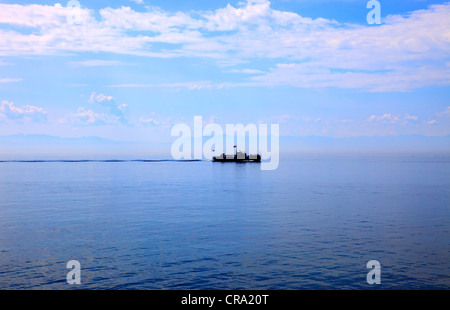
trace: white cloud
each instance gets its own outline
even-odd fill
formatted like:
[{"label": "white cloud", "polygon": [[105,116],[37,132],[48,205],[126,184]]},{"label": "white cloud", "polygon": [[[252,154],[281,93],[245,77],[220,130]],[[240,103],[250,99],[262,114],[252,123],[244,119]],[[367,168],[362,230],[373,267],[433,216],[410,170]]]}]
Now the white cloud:
[{"label": "white cloud", "polygon": [[28,105],[21,107],[16,107],[14,103],[5,100],[1,102],[0,109],[0,119],[8,120],[13,121],[36,122],[45,122],[47,119],[47,112],[42,108],[34,106]]},{"label": "white cloud", "polygon": [[[427,9],[414,11],[406,15],[387,16],[381,26],[343,24],[321,18],[312,19],[293,13],[273,9],[268,1],[252,1],[234,7],[230,5],[213,11],[203,12],[167,12],[153,7],[144,12],[139,12],[127,7],[101,9],[98,13],[85,8],[81,9],[81,25],[67,24],[68,9],[60,6],[0,4],[0,23],[9,26],[0,30],[0,56],[35,55],[47,55],[84,52],[100,52],[157,57],[201,57],[215,60],[218,64],[231,63],[247,63],[262,59],[277,60],[279,64],[266,73],[252,78],[246,85],[271,86],[356,88],[372,91],[406,91],[420,87],[450,85],[450,79],[450,3],[432,5]],[[115,65],[107,61],[86,61],[73,65]]]},{"label": "white cloud", "polygon": [[100,103],[104,101],[111,101],[115,99],[112,96],[108,96],[101,93],[99,94],[95,94],[97,93],[93,92],[88,100],[88,102],[92,103],[96,102]]},{"label": "white cloud", "polygon": [[68,9],[64,8],[59,4],[52,6],[46,6],[34,4],[29,5],[9,4],[0,4],[0,23],[16,26],[21,26],[37,28],[58,26],[66,20]]},{"label": "white cloud", "polygon": [[85,110],[85,108],[81,107],[80,107],[76,113],[74,114],[76,120],[82,123],[87,124],[100,124],[98,123],[104,124],[106,121],[106,116],[103,114],[98,114],[91,110]]},{"label": "white cloud", "polygon": [[98,113],[90,109],[85,109],[84,107],[80,107],[74,115],[73,113],[70,117],[71,123],[78,125],[99,125],[116,124],[120,121],[120,117],[104,113]]},{"label": "white cloud", "polygon": [[16,78],[1,78],[0,81],[0,83],[10,83],[22,81],[22,79]]},{"label": "white cloud", "polygon": [[311,63],[285,64],[279,64],[268,73],[264,75],[253,77],[254,85],[279,86],[289,86],[305,88],[316,87],[359,88],[374,92],[393,91],[408,91],[415,88],[431,86],[442,86],[450,84],[450,70],[441,68],[433,65],[423,65],[421,68],[409,67],[409,65],[402,66],[400,63],[391,65],[391,69],[381,70],[364,70],[356,69],[355,65],[352,69],[336,69],[327,67],[319,62],[309,62]]},{"label": "white cloud", "polygon": [[155,113],[153,112],[151,117],[140,117],[138,121],[139,126],[140,125],[153,127],[166,128],[170,128],[173,126],[173,122],[172,122],[170,117],[163,119],[159,118],[158,120],[155,116]]},{"label": "white cloud", "polygon": [[438,116],[450,116],[450,106],[448,106],[446,110],[438,113]]},{"label": "white cloud", "polygon": [[253,69],[233,69],[226,72],[234,73],[238,73],[251,74],[260,74],[265,73],[261,70]]},{"label": "white cloud", "polygon": [[[107,114],[103,113],[102,116],[108,116],[108,119],[123,122],[121,123],[126,123],[125,111],[127,107],[127,104],[118,104],[113,96],[107,95],[101,93],[97,94],[96,92],[92,92],[88,100],[89,103],[97,103],[104,107],[106,107],[108,112]],[[90,113],[94,118],[93,111],[92,110]]]},{"label": "white cloud", "polygon": [[413,116],[408,114],[408,115],[405,116],[406,121],[407,120],[411,120],[416,121],[419,119],[417,116]]},{"label": "white cloud", "polygon": [[[380,121],[386,123],[394,124],[395,123],[400,123],[401,119],[399,116],[391,115],[390,113],[386,113],[380,116],[372,115],[366,120],[367,122]],[[405,119],[407,119],[406,116]]]},{"label": "white cloud", "polygon": [[149,125],[158,126],[161,124],[162,124],[162,122],[154,119],[153,118],[149,118],[141,117],[139,120],[140,123]]},{"label": "white cloud", "polygon": [[234,84],[224,83],[213,83],[209,81],[194,81],[192,82],[166,83],[154,84],[123,84],[109,85],[109,87],[116,88],[166,88],[183,89],[191,90],[214,89],[220,89],[230,87]]},{"label": "white cloud", "polygon": [[[144,31],[152,31],[157,33],[154,37],[146,36],[145,39],[153,42],[152,38],[159,42],[158,38],[162,38],[160,34],[170,34],[183,33],[183,28],[194,29],[199,29],[203,23],[201,20],[197,20],[182,12],[172,13],[168,13],[154,8],[150,11],[146,12],[138,12],[133,10],[129,7],[122,7],[117,9],[109,8],[100,9],[100,14],[102,18],[100,25],[106,28],[123,30]],[[186,34],[194,34],[196,33],[184,32]],[[191,41],[187,35],[186,37],[187,41]]]},{"label": "white cloud", "polygon": [[71,65],[77,67],[89,67],[108,66],[112,66],[125,65],[126,63],[120,61],[110,60],[106,60],[94,59],[92,60],[76,61],[70,62]]}]

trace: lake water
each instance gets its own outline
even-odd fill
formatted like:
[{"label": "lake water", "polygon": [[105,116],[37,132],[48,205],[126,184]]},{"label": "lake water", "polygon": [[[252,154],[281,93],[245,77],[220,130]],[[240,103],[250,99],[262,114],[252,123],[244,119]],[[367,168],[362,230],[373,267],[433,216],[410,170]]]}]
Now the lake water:
[{"label": "lake water", "polygon": [[[317,289],[450,289],[450,209],[450,155],[381,155],[377,156],[339,155],[292,155],[281,157],[279,169],[272,171],[260,171],[260,164],[213,163],[208,161],[186,162],[0,162],[0,289]],[[68,260],[78,260],[81,265],[81,286],[70,286],[66,281]],[[381,265],[381,285],[368,285],[366,263],[377,259]]]}]

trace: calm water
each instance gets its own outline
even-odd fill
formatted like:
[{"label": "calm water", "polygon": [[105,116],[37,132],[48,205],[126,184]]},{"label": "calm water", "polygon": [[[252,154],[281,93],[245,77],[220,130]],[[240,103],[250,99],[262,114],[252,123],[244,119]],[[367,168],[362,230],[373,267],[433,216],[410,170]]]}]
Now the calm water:
[{"label": "calm water", "polygon": [[[81,289],[385,289],[450,289],[450,220],[450,156],[413,155],[393,156],[325,156],[301,155],[281,158],[279,170],[261,172],[259,164],[244,164],[201,162],[0,162],[0,289],[74,289],[66,283],[66,264],[70,259],[81,262]],[[381,263],[381,284],[376,287],[366,284],[367,262],[373,258]]]}]

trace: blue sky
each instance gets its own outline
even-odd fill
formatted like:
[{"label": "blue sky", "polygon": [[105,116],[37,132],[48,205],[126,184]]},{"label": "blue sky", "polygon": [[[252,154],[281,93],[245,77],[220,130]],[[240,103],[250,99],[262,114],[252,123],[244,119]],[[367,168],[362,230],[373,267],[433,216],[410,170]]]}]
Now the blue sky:
[{"label": "blue sky", "polygon": [[170,130],[176,123],[185,122],[191,124],[195,115],[202,115],[205,123],[279,123],[281,135],[301,137],[313,135],[329,137],[378,136],[417,134],[431,136],[450,135],[450,1],[381,1],[381,25],[367,25],[367,1],[338,0],[230,1],[130,1],[81,1],[80,24],[68,24],[67,15],[73,13],[66,6],[67,2],[41,1],[0,1],[0,135],[27,134],[41,134],[68,137],[96,136],[113,140],[158,142],[171,141]]}]

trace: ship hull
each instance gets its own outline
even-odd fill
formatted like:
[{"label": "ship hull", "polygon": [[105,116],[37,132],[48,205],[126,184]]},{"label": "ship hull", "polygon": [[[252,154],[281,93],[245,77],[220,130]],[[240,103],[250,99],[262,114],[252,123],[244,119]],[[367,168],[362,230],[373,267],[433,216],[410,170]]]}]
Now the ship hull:
[{"label": "ship hull", "polygon": [[217,157],[215,156],[212,158],[213,162],[236,162],[240,163],[251,162],[261,162],[261,156],[259,155],[249,155],[240,153],[244,156],[239,156],[235,155],[227,156],[223,153],[222,155]]},{"label": "ship hull", "polygon": [[213,161],[216,162],[261,162],[261,159],[233,159],[235,158],[229,159],[225,159],[213,158]]}]

